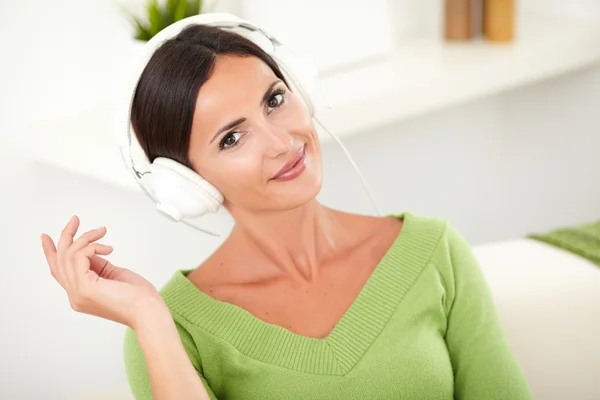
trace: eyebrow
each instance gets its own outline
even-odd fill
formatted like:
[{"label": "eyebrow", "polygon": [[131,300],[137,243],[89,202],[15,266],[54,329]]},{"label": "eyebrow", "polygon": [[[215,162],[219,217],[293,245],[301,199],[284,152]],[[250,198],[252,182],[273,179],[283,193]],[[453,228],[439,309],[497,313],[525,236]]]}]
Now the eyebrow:
[{"label": "eyebrow", "polygon": [[[211,143],[220,135],[224,132],[233,128],[241,124],[246,121],[246,118],[238,118],[219,129],[213,137],[210,142]],[[283,81],[279,79],[270,84],[270,85],[265,92],[262,98],[260,104],[262,108],[269,99],[272,92],[274,86]]]}]

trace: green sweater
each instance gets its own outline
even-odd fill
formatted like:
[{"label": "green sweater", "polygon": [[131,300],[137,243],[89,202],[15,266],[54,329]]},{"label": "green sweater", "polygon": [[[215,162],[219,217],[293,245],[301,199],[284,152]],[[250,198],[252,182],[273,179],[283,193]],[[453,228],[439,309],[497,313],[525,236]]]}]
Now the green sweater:
[{"label": "green sweater", "polygon": [[[406,213],[395,216],[404,220],[403,228],[350,307],[327,337],[320,339],[298,335],[282,327],[264,322],[240,307],[217,300],[200,291],[186,278],[187,270],[178,271],[160,291],[170,309],[187,353],[212,399],[275,400],[299,400],[322,399],[333,400],[414,399],[519,400],[532,398],[523,374],[508,344],[487,284],[467,242],[451,225],[441,220]],[[137,400],[153,399],[143,353],[137,342],[134,331],[128,329],[125,336],[124,351],[126,369],[130,386]]]}]

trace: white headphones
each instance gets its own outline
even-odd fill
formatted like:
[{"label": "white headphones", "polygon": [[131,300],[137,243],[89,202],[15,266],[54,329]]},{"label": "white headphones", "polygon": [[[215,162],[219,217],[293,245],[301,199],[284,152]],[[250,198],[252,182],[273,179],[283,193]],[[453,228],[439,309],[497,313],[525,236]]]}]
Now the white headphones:
[{"label": "white headphones", "polygon": [[[189,17],[171,24],[149,40],[144,46],[143,54],[128,86],[129,100],[126,118],[122,113],[122,108],[118,110],[119,116],[117,120],[119,132],[125,132],[125,141],[121,136],[119,141],[122,156],[126,165],[144,192],[153,199],[159,211],[174,221],[179,221],[200,216],[218,211],[223,202],[223,196],[215,187],[191,169],[171,159],[159,157],[150,163],[132,131],[131,116],[133,99],[141,75],[152,55],[163,42],[179,34],[185,27],[195,24],[208,25],[235,32],[252,41],[264,50],[278,65],[292,91],[297,93],[308,109],[313,119],[315,115],[315,108],[322,106],[325,102],[318,91],[317,70],[304,60],[297,58],[281,43],[272,36],[249,22],[230,14],[222,13],[208,13]],[[343,149],[360,178],[375,207],[379,211],[362,175],[340,140],[322,125]],[[127,123],[126,130],[121,129]]]}]

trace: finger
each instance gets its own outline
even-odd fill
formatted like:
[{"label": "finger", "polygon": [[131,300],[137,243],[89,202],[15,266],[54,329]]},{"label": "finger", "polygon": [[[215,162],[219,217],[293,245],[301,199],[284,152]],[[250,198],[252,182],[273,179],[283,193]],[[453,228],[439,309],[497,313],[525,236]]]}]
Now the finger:
[{"label": "finger", "polygon": [[[88,259],[90,259],[95,255],[106,255],[111,254],[113,250],[112,246],[98,243],[93,243],[88,246],[82,250],[80,252],[85,255]],[[90,265],[91,267],[91,262]]]},{"label": "finger", "polygon": [[42,247],[52,276],[64,289],[65,287],[62,275],[57,265],[57,251],[53,241],[48,235],[42,233],[41,237]]},{"label": "finger", "polygon": [[73,271],[73,275],[75,279],[77,279],[84,275],[87,271],[91,269],[91,259],[96,255],[106,255],[111,254],[113,250],[111,246],[106,245],[98,243],[93,243],[73,255],[72,258],[74,262],[72,267]]},{"label": "finger", "polygon": [[[100,274],[107,265],[111,265],[108,261],[94,254],[108,254],[112,252],[112,247],[96,243],[94,243],[76,254],[76,258],[82,258],[86,259],[81,262],[77,263],[77,271],[73,271],[76,279],[76,287],[80,288],[85,287],[86,284],[97,282],[100,278]],[[93,265],[95,269],[91,269]],[[83,261],[89,261],[87,263]]]},{"label": "finger", "polygon": [[90,244],[96,241],[105,236],[106,232],[107,232],[105,227],[100,227],[95,229],[94,229],[83,234],[70,246],[68,252],[72,253],[80,251]]},{"label": "finger", "polygon": [[41,237],[41,242],[43,251],[47,262],[50,268],[54,268],[55,261],[56,257],[56,248],[53,241],[49,236],[45,234],[41,234],[40,239]]},{"label": "finger", "polygon": [[93,272],[99,273],[103,268],[109,264],[109,261],[97,255],[93,255],[90,259],[90,270],[95,271]]},{"label": "finger", "polygon": [[64,275],[59,267],[57,257],[57,251],[53,241],[49,235],[43,234],[41,236],[42,245],[47,262],[48,262],[50,271],[52,276],[59,284],[65,291],[67,287],[65,282]]},{"label": "finger", "polygon": [[108,261],[100,257],[96,256],[96,260],[93,261],[90,267],[90,271],[91,270],[98,274],[100,278],[105,279],[113,279],[116,272],[122,268],[117,267]]},{"label": "finger", "polygon": [[74,215],[63,229],[58,243],[58,251],[64,251],[68,249],[73,243],[73,239],[76,233],[79,226],[79,218]]}]

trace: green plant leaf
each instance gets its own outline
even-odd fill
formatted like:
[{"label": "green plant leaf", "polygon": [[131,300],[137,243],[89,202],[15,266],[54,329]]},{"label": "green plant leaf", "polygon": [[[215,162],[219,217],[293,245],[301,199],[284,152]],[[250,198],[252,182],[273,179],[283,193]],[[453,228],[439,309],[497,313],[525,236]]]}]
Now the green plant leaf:
[{"label": "green plant leaf", "polygon": [[133,29],[133,37],[139,40],[148,40],[140,38],[143,37],[143,32],[144,28],[141,22],[133,13],[133,12],[122,4],[113,1],[113,4],[119,9],[121,13],[123,13],[125,17],[131,25]]},{"label": "green plant leaf", "polygon": [[159,8],[158,0],[150,0],[150,1],[147,7],[149,27],[149,30],[152,36],[156,35],[159,32],[166,27],[166,25],[161,12]]},{"label": "green plant leaf", "polygon": [[186,12],[187,2],[185,1],[179,1],[175,10],[174,15],[174,21],[178,21],[185,18],[186,16]]},{"label": "green plant leaf", "polygon": [[135,15],[128,9],[122,5],[117,4],[121,11],[130,22],[135,30],[134,37],[139,40],[149,40],[155,35],[162,30],[173,23],[182,19],[202,13],[206,2],[202,0],[162,0],[159,5],[159,0],[147,0],[145,7],[146,18],[139,17]]},{"label": "green plant leaf", "polygon": [[163,9],[162,10],[163,19],[166,27],[175,22],[179,20],[176,18],[177,9],[182,1],[180,0],[167,0]]},{"label": "green plant leaf", "polygon": [[200,14],[202,10],[202,5],[203,1],[201,0],[192,0],[188,2],[187,1],[186,17],[188,17]]},{"label": "green plant leaf", "polygon": [[173,16],[176,12],[176,10],[178,6],[181,1],[177,0],[167,0],[165,4],[165,9],[168,14]]},{"label": "green plant leaf", "polygon": [[152,35],[148,28],[142,25],[142,23],[138,20],[134,20],[134,24],[135,24],[137,30],[136,31],[135,38],[138,40],[147,41],[151,39]]}]

